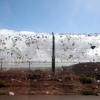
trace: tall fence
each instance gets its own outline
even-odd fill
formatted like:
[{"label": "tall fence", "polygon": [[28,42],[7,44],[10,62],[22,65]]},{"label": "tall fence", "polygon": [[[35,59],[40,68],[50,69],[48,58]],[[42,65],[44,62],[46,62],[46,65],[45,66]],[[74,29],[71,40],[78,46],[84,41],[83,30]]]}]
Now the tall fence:
[{"label": "tall fence", "polygon": [[1,65],[0,63],[1,69],[1,70],[5,69],[8,70],[9,68],[13,68],[12,69],[16,67],[19,68],[25,68],[23,67],[30,69],[38,68],[42,67],[47,68],[45,67],[50,67],[52,68],[52,72],[55,72],[55,67],[69,66],[80,63],[93,62],[100,62],[100,35],[97,33],[93,34],[26,34],[28,35],[22,34],[15,34],[11,35],[11,34],[6,35],[0,34],[0,59]]}]

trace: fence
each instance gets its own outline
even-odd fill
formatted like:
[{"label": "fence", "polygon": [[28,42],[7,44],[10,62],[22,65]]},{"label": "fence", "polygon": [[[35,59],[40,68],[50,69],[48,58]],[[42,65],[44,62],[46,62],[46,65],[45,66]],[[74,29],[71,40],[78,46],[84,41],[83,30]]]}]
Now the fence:
[{"label": "fence", "polygon": [[93,62],[100,62],[100,52],[99,48],[100,42],[100,35],[96,33],[94,34],[55,34],[56,35],[52,34],[27,34],[29,35],[21,34],[17,34],[9,35],[11,34],[5,35],[1,34],[0,37],[0,46],[1,44],[0,51],[1,69],[1,70],[6,67],[6,68],[25,67],[30,69],[38,67],[51,67],[52,65],[52,72],[55,72],[55,67],[68,66],[73,65],[78,63]]},{"label": "fence", "polygon": [[[97,34],[54,34],[23,34],[7,34],[9,35],[0,34],[0,65],[1,69],[0,74],[0,87],[4,87],[2,92],[1,88],[0,94],[7,94],[12,95],[16,94],[35,95],[54,94],[58,95],[62,94],[64,95],[68,93],[69,94],[76,94],[84,90],[89,90],[93,89],[93,93],[95,93],[95,91],[94,90],[100,87],[100,39],[100,35],[96,33]],[[87,84],[82,87],[82,83],[80,81],[80,77],[84,74],[90,77],[89,80],[93,79],[96,82],[97,79],[96,87],[95,84],[88,84],[87,88]],[[86,81],[87,82],[88,77],[87,76]],[[40,71],[43,70],[45,71]]]}]

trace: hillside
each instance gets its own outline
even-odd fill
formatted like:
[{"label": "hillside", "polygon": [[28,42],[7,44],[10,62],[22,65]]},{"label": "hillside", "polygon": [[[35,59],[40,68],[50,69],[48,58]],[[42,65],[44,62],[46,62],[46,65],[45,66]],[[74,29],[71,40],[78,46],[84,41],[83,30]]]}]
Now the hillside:
[{"label": "hillside", "polygon": [[94,62],[96,63],[88,62],[86,63],[80,63],[66,67],[63,67],[63,72],[66,73],[72,73],[80,75],[81,74],[93,74],[100,75],[100,62]]}]

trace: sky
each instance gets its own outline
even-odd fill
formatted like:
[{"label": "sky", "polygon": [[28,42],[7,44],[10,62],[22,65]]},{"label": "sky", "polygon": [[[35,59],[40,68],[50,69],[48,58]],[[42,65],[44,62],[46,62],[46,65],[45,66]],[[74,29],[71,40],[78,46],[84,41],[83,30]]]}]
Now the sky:
[{"label": "sky", "polygon": [[51,34],[52,32],[57,33],[95,33],[99,33],[100,31],[100,0],[0,0],[0,29],[4,29],[13,30],[18,32],[22,31],[26,31],[38,33],[47,33]]},{"label": "sky", "polygon": [[[0,0],[0,60],[9,61],[14,61],[16,65],[16,61],[22,60],[27,61],[34,61],[51,62],[52,49],[52,35],[51,37],[52,32],[54,32],[56,40],[55,39],[56,48],[57,48],[55,52],[56,62],[61,62],[59,66],[71,64],[77,62],[85,62],[89,61],[89,62],[93,61],[93,56],[95,59],[95,61],[100,61],[100,34],[95,34],[100,32],[100,0]],[[92,50],[90,46],[95,45],[96,49]],[[63,36],[57,35],[63,33],[64,35]],[[67,62],[67,64],[61,63],[63,62]],[[70,35],[72,34],[76,33],[75,34],[77,35]],[[38,37],[39,34],[41,38]],[[97,36],[92,35],[94,34]],[[44,37],[46,36],[47,38]]]}]

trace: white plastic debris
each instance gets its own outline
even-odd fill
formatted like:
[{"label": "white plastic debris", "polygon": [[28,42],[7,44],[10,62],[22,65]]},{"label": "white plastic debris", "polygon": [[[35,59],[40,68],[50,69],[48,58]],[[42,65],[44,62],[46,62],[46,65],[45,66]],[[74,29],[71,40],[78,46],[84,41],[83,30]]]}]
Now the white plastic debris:
[{"label": "white plastic debris", "polygon": [[61,79],[57,79],[61,82],[63,80]]},{"label": "white plastic debris", "polygon": [[97,86],[94,88],[98,89],[98,86]]},{"label": "white plastic debris", "polygon": [[100,96],[100,93],[96,93],[96,96]]},{"label": "white plastic debris", "polygon": [[49,94],[49,91],[46,91],[46,94]]},{"label": "white plastic debris", "polygon": [[100,80],[97,80],[97,82],[100,82]]},{"label": "white plastic debris", "polygon": [[14,79],[10,79],[13,81],[14,81]]},{"label": "white plastic debris", "polygon": [[14,95],[14,92],[9,92],[9,95]]},{"label": "white plastic debris", "polygon": [[94,70],[97,71],[97,68]]},{"label": "white plastic debris", "polygon": [[51,75],[48,76],[51,77]]},{"label": "white plastic debris", "polygon": [[73,80],[72,76],[71,79],[72,80]]},{"label": "white plastic debris", "polygon": [[35,78],[34,82],[38,81],[36,80]]}]

